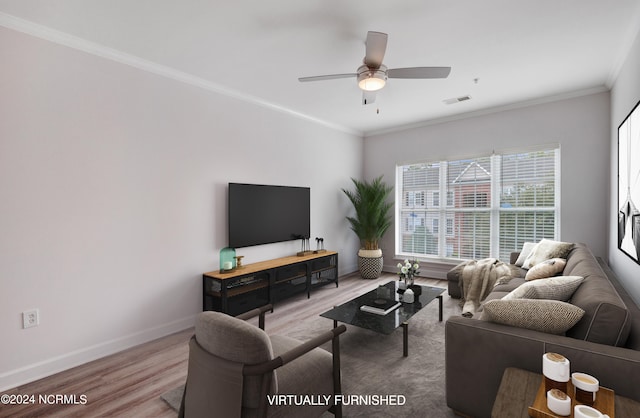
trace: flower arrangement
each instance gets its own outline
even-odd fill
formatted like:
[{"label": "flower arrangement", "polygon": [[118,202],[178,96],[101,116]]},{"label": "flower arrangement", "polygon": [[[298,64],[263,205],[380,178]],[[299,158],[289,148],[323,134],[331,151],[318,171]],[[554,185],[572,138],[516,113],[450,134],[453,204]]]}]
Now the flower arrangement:
[{"label": "flower arrangement", "polygon": [[408,286],[413,285],[414,276],[419,274],[418,268],[420,267],[417,260],[404,260],[404,263],[398,263],[397,267],[401,270],[398,273],[400,280],[404,280]]}]

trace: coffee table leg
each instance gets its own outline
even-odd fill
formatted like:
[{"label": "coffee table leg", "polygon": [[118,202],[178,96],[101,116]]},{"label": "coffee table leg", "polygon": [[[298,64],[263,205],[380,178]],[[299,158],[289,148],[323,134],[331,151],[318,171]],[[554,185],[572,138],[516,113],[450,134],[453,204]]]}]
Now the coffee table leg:
[{"label": "coffee table leg", "polygon": [[401,326],[402,326],[403,330],[403,355],[404,357],[408,357],[408,322],[403,322]]},{"label": "coffee table leg", "polygon": [[440,295],[436,297],[439,299],[439,321],[442,322],[443,318],[443,297],[444,296]]}]

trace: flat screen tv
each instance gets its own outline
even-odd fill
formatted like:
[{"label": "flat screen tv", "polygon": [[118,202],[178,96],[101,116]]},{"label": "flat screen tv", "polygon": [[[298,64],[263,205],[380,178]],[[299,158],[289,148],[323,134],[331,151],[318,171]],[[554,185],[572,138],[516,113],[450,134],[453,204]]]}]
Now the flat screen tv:
[{"label": "flat screen tv", "polygon": [[230,247],[237,248],[306,238],[310,238],[310,187],[301,187],[231,183],[228,188],[228,238]]}]

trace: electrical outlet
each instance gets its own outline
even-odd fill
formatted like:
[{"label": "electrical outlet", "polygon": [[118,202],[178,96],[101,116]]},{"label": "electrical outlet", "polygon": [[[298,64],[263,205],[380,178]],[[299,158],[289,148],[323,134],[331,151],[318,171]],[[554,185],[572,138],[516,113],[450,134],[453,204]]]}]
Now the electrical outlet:
[{"label": "electrical outlet", "polygon": [[39,325],[39,310],[37,309],[33,309],[31,310],[25,311],[22,313],[23,323],[23,328],[27,328],[34,327]]}]

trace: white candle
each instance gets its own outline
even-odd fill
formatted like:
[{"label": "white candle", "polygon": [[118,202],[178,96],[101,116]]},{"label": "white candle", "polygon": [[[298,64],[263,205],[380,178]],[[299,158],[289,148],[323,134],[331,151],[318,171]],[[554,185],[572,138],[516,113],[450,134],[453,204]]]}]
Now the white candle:
[{"label": "white candle", "polygon": [[231,270],[232,268],[232,262],[230,261],[225,261],[223,264],[223,269],[226,270]]}]

